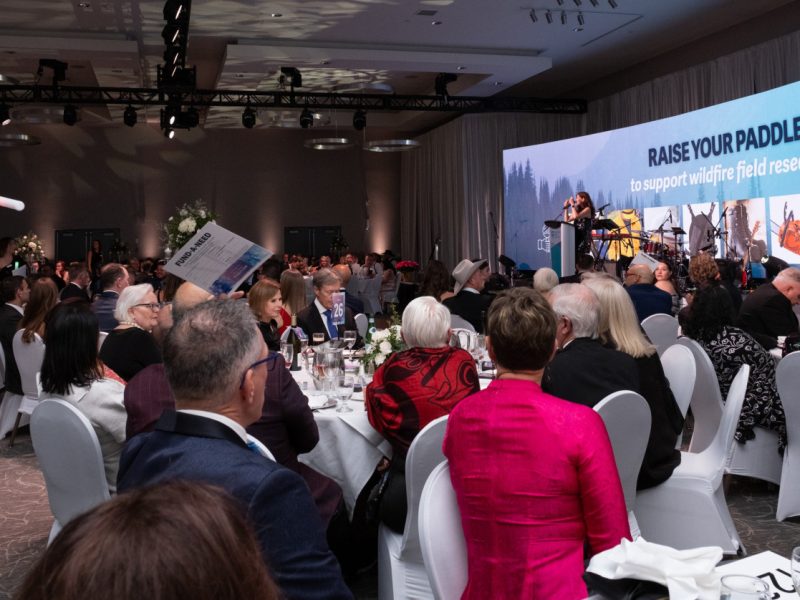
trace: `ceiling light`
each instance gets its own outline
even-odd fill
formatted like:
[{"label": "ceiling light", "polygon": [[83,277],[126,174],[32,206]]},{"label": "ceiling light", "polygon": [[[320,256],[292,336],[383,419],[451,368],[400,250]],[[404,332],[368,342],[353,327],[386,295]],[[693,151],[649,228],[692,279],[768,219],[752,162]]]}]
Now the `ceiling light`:
[{"label": "ceiling light", "polygon": [[431,24],[434,26],[438,26],[442,24],[442,22],[440,21],[433,21]]},{"label": "ceiling light", "polygon": [[167,0],[164,6],[163,13],[163,18],[168,21],[180,18],[181,15],[184,9],[184,5],[182,0]]},{"label": "ceiling light", "polygon": [[313,125],[313,114],[307,109],[309,108],[304,108],[300,116],[299,121],[301,128],[306,129]]},{"label": "ceiling light", "polygon": [[560,18],[561,22],[562,25],[566,25],[567,21],[567,15],[565,11],[562,11],[561,14]]},{"label": "ceiling light", "polygon": [[280,71],[284,76],[288,78],[291,87],[302,87],[302,76],[300,72],[297,68],[293,67],[281,67]]},{"label": "ceiling light", "polygon": [[361,131],[366,127],[367,123],[366,113],[362,110],[359,109],[354,113],[353,118],[353,126],[357,131]]},{"label": "ceiling light", "polygon": [[553,20],[552,14],[551,14],[550,10],[547,10],[545,14],[545,17],[548,24],[552,24]]},{"label": "ceiling light", "polygon": [[343,138],[316,138],[307,140],[304,142],[304,146],[311,149],[327,151],[330,150],[340,150],[349,148],[353,146],[353,143],[350,139],[341,137]]},{"label": "ceiling light", "polygon": [[376,140],[368,142],[364,145],[364,150],[375,152],[396,152],[412,150],[419,147],[420,143],[415,140],[409,139],[387,139],[383,140]]},{"label": "ceiling light", "polygon": [[161,36],[164,40],[166,44],[175,44],[180,36],[180,28],[173,24],[168,23],[162,30]]},{"label": "ceiling light", "polygon": [[458,66],[457,69],[458,71],[462,71],[466,70],[467,67],[465,66]]},{"label": "ceiling light", "polygon": [[449,83],[457,81],[458,77],[456,74],[448,73],[441,73],[436,76],[434,85],[435,95],[447,98],[449,95],[447,87]]},{"label": "ceiling light", "polygon": [[241,117],[243,126],[248,129],[252,129],[256,123],[256,112],[252,108],[248,106],[243,112]]},{"label": "ceiling light", "polygon": [[41,143],[41,139],[31,135],[18,133],[4,133],[0,135],[0,147],[14,147],[30,145],[37,145]]},{"label": "ceiling light", "polygon": [[172,128],[168,127],[164,129],[164,135],[169,139],[173,139],[175,136],[175,132]]},{"label": "ceiling light", "polygon": [[270,17],[271,16],[273,18],[279,18],[283,16],[282,13],[271,13]]},{"label": "ceiling light", "polygon": [[585,22],[584,15],[583,17],[582,13],[578,13],[577,19],[579,26],[583,27]]},{"label": "ceiling light", "polygon": [[614,0],[608,0],[608,2],[610,6],[612,9],[616,9],[618,6],[617,2]]},{"label": "ceiling light", "polygon": [[137,111],[134,107],[129,105],[125,110],[123,116],[123,123],[129,127],[133,127],[137,123],[138,119]]},{"label": "ceiling light", "polygon": [[10,108],[5,103],[0,106],[0,125],[5,126],[11,123]]},{"label": "ceiling light", "polygon": [[532,22],[535,23],[538,21],[538,18],[537,18],[535,13],[535,9],[531,9],[529,13],[529,16]]},{"label": "ceiling light", "polygon": [[66,125],[71,126],[75,125],[78,119],[76,107],[72,105],[65,105],[63,113],[63,121]]}]

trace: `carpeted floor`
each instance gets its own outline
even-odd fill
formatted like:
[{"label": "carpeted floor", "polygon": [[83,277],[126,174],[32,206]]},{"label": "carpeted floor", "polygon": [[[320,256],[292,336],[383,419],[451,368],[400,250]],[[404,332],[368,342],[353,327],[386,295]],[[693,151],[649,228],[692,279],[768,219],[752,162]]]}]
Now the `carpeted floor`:
[{"label": "carpeted floor", "polygon": [[[0,441],[0,600],[9,599],[24,577],[27,570],[45,548],[52,520],[43,479],[38,469],[29,436],[23,435],[18,438],[14,447],[9,449],[8,440]],[[732,514],[741,537],[750,555],[769,549],[783,556],[790,556],[792,547],[800,545],[800,517],[780,523],[775,520],[778,487],[760,481],[741,477],[732,477],[727,483],[727,497]],[[352,585],[357,598],[367,600],[377,597],[377,577],[374,569]]]}]

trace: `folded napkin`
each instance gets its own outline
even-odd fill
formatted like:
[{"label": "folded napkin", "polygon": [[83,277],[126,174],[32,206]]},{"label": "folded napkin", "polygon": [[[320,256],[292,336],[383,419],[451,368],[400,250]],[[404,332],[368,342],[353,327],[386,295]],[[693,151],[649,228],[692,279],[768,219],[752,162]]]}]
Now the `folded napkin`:
[{"label": "folded napkin", "polygon": [[308,401],[309,407],[313,410],[323,408],[328,405],[329,399],[327,395],[321,394],[314,395],[308,395]]},{"label": "folded napkin", "polygon": [[719,575],[715,573],[715,567],[722,557],[722,549],[718,547],[703,547],[686,550],[677,550],[670,547],[647,542],[641,537],[634,542],[623,539],[619,545],[596,555],[591,559],[587,571],[609,579],[631,578],[659,583],[668,587],[670,600],[719,600]]}]

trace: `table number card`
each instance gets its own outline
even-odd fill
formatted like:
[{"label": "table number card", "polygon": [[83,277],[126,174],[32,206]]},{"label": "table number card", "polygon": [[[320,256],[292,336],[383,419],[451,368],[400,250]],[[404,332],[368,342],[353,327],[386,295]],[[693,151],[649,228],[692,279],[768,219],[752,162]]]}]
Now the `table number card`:
[{"label": "table number card", "polygon": [[332,311],[332,316],[333,324],[337,326],[345,324],[345,294],[341,292],[332,293],[333,304]]}]

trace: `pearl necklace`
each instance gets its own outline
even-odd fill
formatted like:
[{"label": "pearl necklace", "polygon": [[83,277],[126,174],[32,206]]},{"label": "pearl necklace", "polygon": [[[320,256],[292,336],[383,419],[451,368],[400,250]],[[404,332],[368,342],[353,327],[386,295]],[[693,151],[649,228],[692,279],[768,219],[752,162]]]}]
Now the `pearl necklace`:
[{"label": "pearl necklace", "polygon": [[120,321],[119,324],[122,325],[127,325],[131,327],[137,328],[141,330],[145,330],[143,328],[136,323],[132,321]]}]

